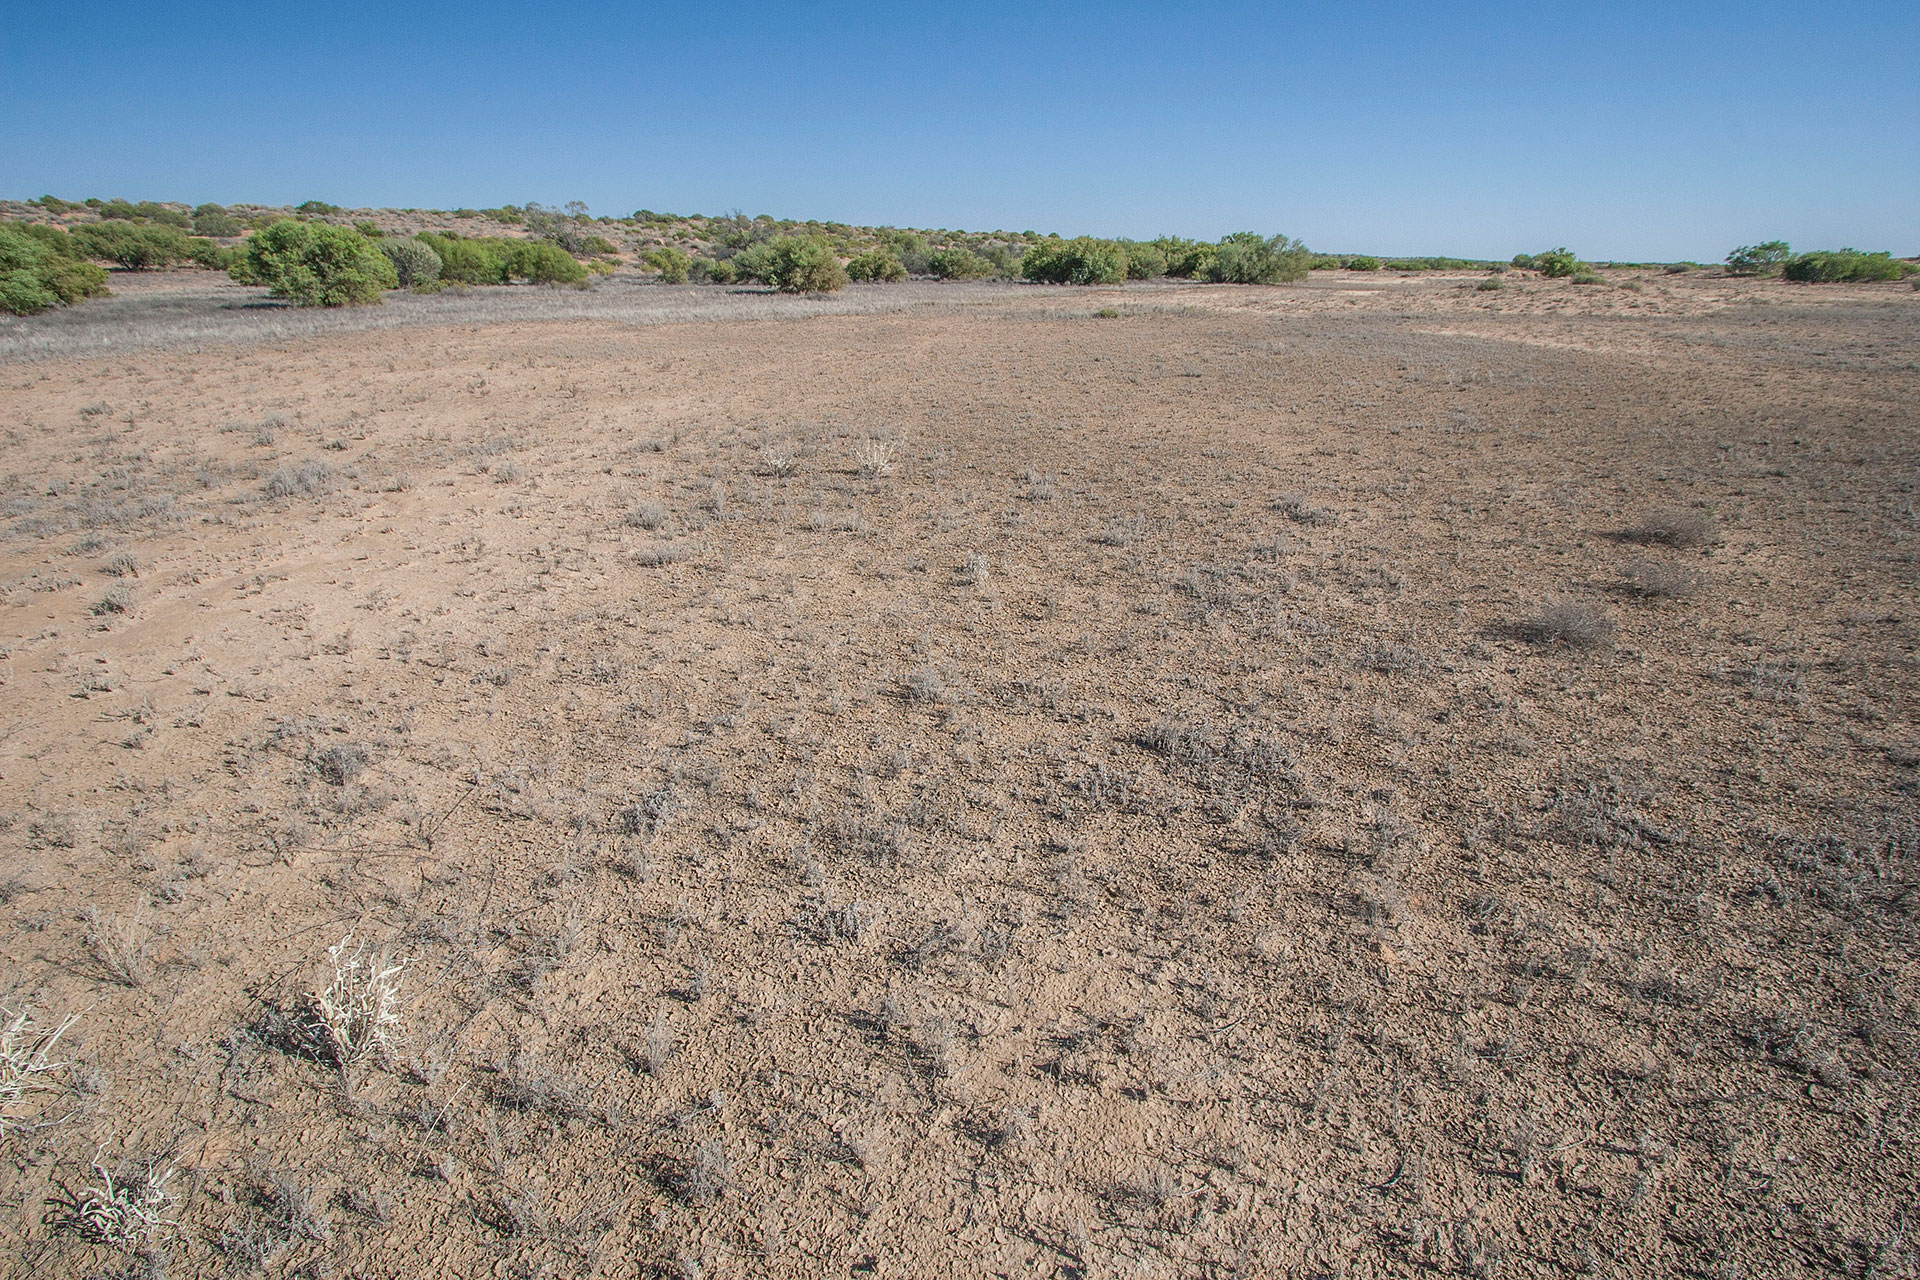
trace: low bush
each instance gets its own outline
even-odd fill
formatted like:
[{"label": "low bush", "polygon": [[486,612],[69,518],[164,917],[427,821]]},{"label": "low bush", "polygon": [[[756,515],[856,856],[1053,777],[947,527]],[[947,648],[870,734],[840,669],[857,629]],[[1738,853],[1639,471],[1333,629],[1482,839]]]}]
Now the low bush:
[{"label": "low bush", "polygon": [[393,266],[400,288],[419,288],[433,284],[440,279],[443,264],[440,255],[432,246],[413,238],[384,238],[377,246]]},{"label": "low bush", "polygon": [[1783,267],[1793,256],[1790,246],[1785,241],[1770,241],[1737,248],[1728,254],[1725,260],[1728,274],[1738,276],[1777,276]]},{"label": "low bush", "polygon": [[192,216],[192,229],[196,235],[206,237],[231,238],[240,236],[245,229],[240,220],[230,215],[222,205],[207,203],[196,207]]},{"label": "low bush", "polygon": [[1167,261],[1166,275],[1178,278],[1204,277],[1212,263],[1216,250],[1215,246],[1196,241],[1170,236],[1157,238],[1153,243]]},{"label": "low bush", "polygon": [[851,280],[884,283],[897,283],[907,280],[908,273],[903,263],[891,252],[885,249],[876,249],[856,256],[846,264],[846,272]]},{"label": "low bush", "polygon": [[1356,271],[1380,271],[1382,264],[1379,258],[1369,255],[1358,255],[1348,260],[1346,268]]},{"label": "low bush", "polygon": [[1310,268],[1311,254],[1301,242],[1279,235],[1264,238],[1253,232],[1241,232],[1222,238],[1206,277],[1216,283],[1273,284],[1298,281],[1305,278]]},{"label": "low bush", "polygon": [[642,262],[659,273],[661,279],[664,283],[681,284],[688,282],[692,259],[685,251],[673,246],[662,246],[648,251],[642,256]]},{"label": "low bush", "polygon": [[1816,251],[1799,255],[1785,262],[1780,270],[1784,279],[1800,282],[1863,282],[1897,280],[1920,270],[1913,264],[1893,258],[1889,252],[1866,252],[1848,248],[1835,251]]},{"label": "low bush", "polygon": [[1114,242],[1084,236],[1071,240],[1049,239],[1030,248],[1021,262],[1021,272],[1027,279],[1044,283],[1087,285],[1117,284],[1126,278],[1127,258],[1124,249]]},{"label": "low bush", "polygon": [[1535,268],[1535,256],[1524,253],[1516,253],[1508,264],[1514,269],[1523,270],[1531,270]]},{"label": "low bush", "polygon": [[111,220],[77,226],[70,234],[85,257],[108,261],[130,270],[144,270],[161,268],[191,257],[188,237],[175,227],[159,225],[138,225],[122,220]]},{"label": "low bush", "polygon": [[771,264],[771,248],[767,242],[750,244],[736,252],[730,260],[737,280],[766,283]]},{"label": "low bush", "polygon": [[143,201],[135,204],[122,199],[116,199],[102,203],[97,209],[98,215],[104,220],[120,220],[161,225],[183,230],[191,227],[191,220],[188,215],[153,201]]},{"label": "low bush", "polygon": [[[1581,272],[1585,266],[1573,253],[1564,247],[1558,248],[1532,255],[1527,265],[1548,278],[1571,277]],[[1517,258],[1514,265],[1524,265]]]},{"label": "low bush", "polygon": [[1153,279],[1167,274],[1168,262],[1165,252],[1155,244],[1127,240],[1121,244],[1126,256],[1126,275],[1129,280],[1144,280]]},{"label": "low bush", "polygon": [[44,237],[26,233],[23,228],[14,224],[0,225],[0,311],[24,316],[62,305],[68,305],[106,293],[107,273],[96,265],[65,253]]},{"label": "low bush", "polygon": [[509,277],[539,284],[582,284],[588,279],[588,271],[572,254],[553,242],[523,241],[506,241],[507,273]]},{"label": "low bush", "polygon": [[240,250],[222,246],[212,239],[203,237],[192,237],[185,240],[185,260],[206,269],[221,271],[227,271],[240,255]]},{"label": "low bush", "polygon": [[780,291],[790,293],[824,293],[837,291],[846,285],[848,278],[836,255],[826,242],[815,237],[783,236],[768,242],[766,260],[760,278]]},{"label": "low bush", "polygon": [[942,280],[958,280],[975,279],[993,274],[993,265],[966,248],[949,247],[935,251],[928,256],[927,272]]},{"label": "low bush", "polygon": [[472,285],[500,285],[508,282],[508,262],[505,250],[506,241],[498,238],[468,238],[446,233],[421,233],[416,239],[434,251],[442,260],[440,279],[447,284]]},{"label": "low bush", "polygon": [[303,307],[332,307],[380,303],[385,290],[399,287],[399,280],[393,264],[375,244],[351,228],[285,219],[252,236],[232,271],[237,280],[265,285],[271,294]]},{"label": "low bush", "polygon": [[733,262],[702,257],[693,259],[690,269],[690,277],[697,281],[722,285],[734,283],[737,277]]}]

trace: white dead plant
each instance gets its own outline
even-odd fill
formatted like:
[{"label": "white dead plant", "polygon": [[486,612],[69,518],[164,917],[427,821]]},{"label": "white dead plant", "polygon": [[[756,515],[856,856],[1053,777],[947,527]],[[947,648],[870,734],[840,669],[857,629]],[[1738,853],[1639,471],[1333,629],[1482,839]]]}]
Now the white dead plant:
[{"label": "white dead plant", "polygon": [[61,1091],[67,1086],[59,1079],[69,1064],[51,1057],[60,1039],[79,1017],[72,1014],[51,1029],[36,1022],[30,1007],[17,1012],[0,1008],[0,1096],[0,1137],[15,1129],[36,1127],[40,1119],[30,1114],[25,1100],[29,1094]]},{"label": "white dead plant", "polygon": [[877,439],[869,439],[856,447],[855,455],[859,473],[862,477],[871,478],[892,476],[896,468],[895,458],[896,452],[893,442]]},{"label": "white dead plant", "polygon": [[166,1215],[176,1199],[169,1185],[177,1170],[171,1164],[163,1170],[150,1160],[138,1177],[119,1183],[96,1155],[91,1165],[100,1185],[85,1188],[74,1199],[71,1222],[82,1234],[99,1241],[122,1246],[143,1247],[153,1244],[168,1229],[179,1225]]},{"label": "white dead plant", "polygon": [[407,961],[392,961],[381,951],[369,956],[350,933],[328,951],[330,979],[325,989],[308,996],[308,1010],[324,1049],[335,1065],[343,1069],[359,1064],[372,1055],[388,1053],[400,1044],[400,988]]}]

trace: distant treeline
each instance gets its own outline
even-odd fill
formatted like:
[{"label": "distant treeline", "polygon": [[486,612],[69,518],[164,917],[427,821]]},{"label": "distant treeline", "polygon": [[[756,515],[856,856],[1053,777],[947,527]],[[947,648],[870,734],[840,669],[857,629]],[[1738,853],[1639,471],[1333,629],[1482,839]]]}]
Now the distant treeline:
[{"label": "distant treeline", "polygon": [[[891,283],[917,277],[946,281],[998,279],[1088,286],[1162,278],[1241,284],[1296,282],[1317,269],[1371,272],[1487,272],[1481,288],[1499,288],[1498,275],[1512,268],[1585,285],[1603,283],[1594,266],[1564,248],[1516,255],[1507,263],[1452,257],[1314,253],[1297,240],[1242,231],[1211,243],[1171,236],[1145,241],[1006,231],[917,230],[743,215],[681,215],[642,209],[625,218],[591,216],[585,206],[505,205],[489,209],[353,211],[318,199],[293,207],[197,205],[95,198],[75,202],[48,195],[28,203],[57,222],[0,222],[0,309],[22,314],[83,300],[106,291],[99,262],[134,271],[188,264],[223,271],[303,306],[377,302],[389,289],[431,290],[527,283],[580,287],[627,264],[664,283],[761,284],[792,292],[828,292],[856,282]],[[1795,255],[1782,241],[1738,248],[1726,260],[1727,273],[1815,282],[1896,279],[1920,269],[1891,255],[1846,249]],[[497,234],[470,234],[450,223],[495,223]],[[1699,264],[1606,264],[1680,272]]]}]

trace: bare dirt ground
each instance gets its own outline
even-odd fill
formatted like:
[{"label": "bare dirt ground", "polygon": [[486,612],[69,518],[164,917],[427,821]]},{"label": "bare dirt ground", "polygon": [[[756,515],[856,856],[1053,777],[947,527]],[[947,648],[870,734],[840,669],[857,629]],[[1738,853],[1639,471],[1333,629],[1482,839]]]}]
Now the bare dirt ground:
[{"label": "bare dirt ground", "polygon": [[[11,1276],[1564,1276],[1914,1275],[1920,1157],[1920,672],[1920,294],[1904,289],[1618,275],[1609,286],[1323,276],[1298,289],[910,287],[813,302],[634,286],[397,300],[379,311],[291,318],[205,276],[126,281],[100,309],[1,326],[0,1005],[64,1033],[36,1090],[0,1102],[0,1273]],[[404,964],[392,1044],[342,1068],[312,1004],[344,937]],[[142,1229],[138,1189],[172,1170]]]}]

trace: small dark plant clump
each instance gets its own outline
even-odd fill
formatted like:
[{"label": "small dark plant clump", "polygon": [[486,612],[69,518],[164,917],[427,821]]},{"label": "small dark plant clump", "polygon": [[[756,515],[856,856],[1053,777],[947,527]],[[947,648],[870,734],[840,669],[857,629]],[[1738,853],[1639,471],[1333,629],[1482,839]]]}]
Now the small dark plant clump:
[{"label": "small dark plant clump", "polygon": [[1711,545],[1718,540],[1718,531],[1713,517],[1705,511],[1673,508],[1658,508],[1647,512],[1640,524],[1628,532],[1629,540],[1647,544],[1663,545],[1678,548],[1697,548]]},{"label": "small dark plant clump", "polygon": [[1563,600],[1549,604],[1537,614],[1525,620],[1518,629],[1526,638],[1537,643],[1558,645],[1581,650],[1597,649],[1611,642],[1617,629],[1613,620],[1603,611],[1592,605],[1577,600]]},{"label": "small dark plant clump", "polygon": [[1644,599],[1683,598],[1691,596],[1699,590],[1701,579],[1699,572],[1688,566],[1657,560],[1636,560],[1626,567],[1625,576],[1628,588],[1634,594]]},{"label": "small dark plant clump", "polygon": [[1377,257],[1369,255],[1359,255],[1349,259],[1347,265],[1348,269],[1356,271],[1379,271],[1381,267],[1381,260]]}]

